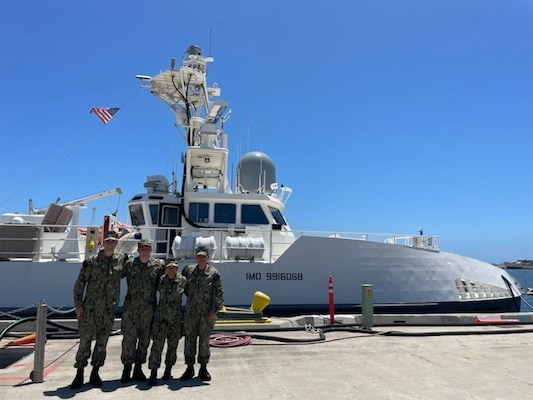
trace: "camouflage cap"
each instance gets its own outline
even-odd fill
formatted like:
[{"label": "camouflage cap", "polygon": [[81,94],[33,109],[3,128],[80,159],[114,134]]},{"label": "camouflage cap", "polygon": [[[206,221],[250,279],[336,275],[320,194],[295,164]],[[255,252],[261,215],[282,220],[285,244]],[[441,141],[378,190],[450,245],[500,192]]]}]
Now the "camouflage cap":
[{"label": "camouflage cap", "polygon": [[116,232],[112,231],[106,231],[104,234],[104,241],[118,241],[118,235]]},{"label": "camouflage cap", "polygon": [[178,268],[178,260],[175,258],[168,258],[165,263],[167,268],[172,267]]},{"label": "camouflage cap", "polygon": [[206,247],[198,247],[196,251],[196,256],[200,256],[205,255],[203,256],[208,256],[208,251]]},{"label": "camouflage cap", "polygon": [[152,244],[150,240],[145,239],[138,241],[138,248],[145,247],[152,247]]}]

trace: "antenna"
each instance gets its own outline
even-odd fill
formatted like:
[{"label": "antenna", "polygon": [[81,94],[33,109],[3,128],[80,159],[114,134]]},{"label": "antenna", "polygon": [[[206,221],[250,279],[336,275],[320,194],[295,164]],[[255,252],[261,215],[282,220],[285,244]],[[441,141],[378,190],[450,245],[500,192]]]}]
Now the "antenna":
[{"label": "antenna", "polygon": [[212,37],[212,28],[210,28],[209,33],[209,42],[208,55],[211,56]]},{"label": "antenna", "polygon": [[233,161],[231,164],[231,171],[230,178],[231,176],[230,183],[230,188],[236,193],[237,191],[235,185],[235,180],[234,182],[235,176],[235,169]]},{"label": "antenna", "polygon": [[247,152],[251,151],[248,149],[250,148],[249,144],[250,128],[250,120],[248,120],[247,123],[247,145],[246,143],[247,148],[246,150]]},{"label": "antenna", "polygon": [[176,175],[175,171],[172,171],[172,180],[173,194],[176,195],[178,194],[177,189],[177,182]]}]

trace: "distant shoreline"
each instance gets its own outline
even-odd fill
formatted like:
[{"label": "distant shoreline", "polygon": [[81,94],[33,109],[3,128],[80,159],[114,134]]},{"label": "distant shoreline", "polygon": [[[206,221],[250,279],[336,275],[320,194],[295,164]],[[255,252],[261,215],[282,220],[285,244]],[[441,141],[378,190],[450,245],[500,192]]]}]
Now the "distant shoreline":
[{"label": "distant shoreline", "polygon": [[533,269],[533,261],[531,260],[516,260],[518,261],[510,262],[506,262],[499,264],[494,264],[497,266],[503,269]]}]

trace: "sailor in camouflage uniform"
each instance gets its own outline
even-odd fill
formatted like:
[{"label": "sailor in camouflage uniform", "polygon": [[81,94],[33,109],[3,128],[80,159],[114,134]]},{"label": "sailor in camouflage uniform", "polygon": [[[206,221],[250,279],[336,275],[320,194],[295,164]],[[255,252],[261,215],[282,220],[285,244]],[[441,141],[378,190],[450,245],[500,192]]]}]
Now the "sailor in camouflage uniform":
[{"label": "sailor in camouflage uniform", "polygon": [[124,268],[127,281],[127,292],[124,304],[124,309],[121,328],[123,337],[122,343],[121,360],[124,366],[121,382],[126,383],[130,381],[132,367],[135,363],[133,378],[138,381],[145,381],[146,377],[142,370],[142,364],[146,362],[148,348],[150,341],[150,335],[154,311],[157,303],[156,296],[157,285],[164,272],[163,267],[159,261],[151,257],[152,246],[150,240],[141,240],[138,244],[138,256],[127,262]]},{"label": "sailor in camouflage uniform", "polygon": [[196,252],[197,265],[188,265],[181,273],[188,279],[185,293],[187,297],[184,320],[184,334],[185,340],[184,355],[187,368],[180,379],[185,380],[191,379],[194,375],[194,365],[198,346],[198,363],[200,363],[199,378],[206,381],[212,380],[206,367],[210,357],[210,336],[214,327],[217,312],[222,309],[224,302],[224,295],[221,277],[216,268],[208,264],[208,249],[199,247]]},{"label": "sailor in camouflage uniform", "polygon": [[88,360],[91,354],[91,343],[94,338],[95,344],[91,359],[92,369],[89,382],[96,387],[102,387],[102,381],[99,375],[99,368],[104,365],[108,340],[113,326],[116,307],[120,299],[120,282],[123,275],[123,267],[126,260],[126,255],[114,253],[118,240],[118,234],[112,231],[104,233],[103,249],[86,259],[83,263],[78,277],[75,283],[73,292],[76,315],[79,323],[79,345],[74,366],[77,370],[77,374],[71,385],[71,389],[79,389],[83,383],[83,370],[88,364]]},{"label": "sailor in camouflage uniform", "polygon": [[151,373],[149,380],[149,385],[155,385],[157,380],[157,369],[161,366],[162,352],[165,341],[167,342],[167,347],[165,359],[165,372],[161,379],[166,380],[172,379],[171,370],[176,362],[177,356],[177,347],[182,334],[181,330],[182,316],[181,308],[182,304],[182,298],[187,281],[180,273],[177,273],[178,263],[177,259],[172,258],[167,260],[165,270],[165,274],[160,278],[157,289],[159,292],[159,303],[156,309],[152,329],[152,346],[150,351],[149,366]]}]

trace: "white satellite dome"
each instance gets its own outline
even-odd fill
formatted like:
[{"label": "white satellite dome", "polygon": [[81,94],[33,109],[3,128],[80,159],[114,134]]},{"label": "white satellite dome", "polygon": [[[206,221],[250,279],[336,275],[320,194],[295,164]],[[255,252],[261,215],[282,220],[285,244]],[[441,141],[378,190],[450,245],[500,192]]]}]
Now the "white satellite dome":
[{"label": "white satellite dome", "polygon": [[276,179],[276,172],[274,162],[267,154],[257,151],[246,153],[241,159],[238,164],[238,192],[245,193],[264,193],[268,194],[272,193],[271,185],[277,182]]}]

